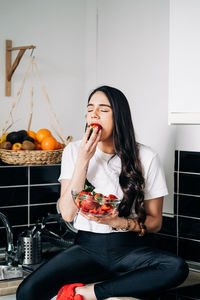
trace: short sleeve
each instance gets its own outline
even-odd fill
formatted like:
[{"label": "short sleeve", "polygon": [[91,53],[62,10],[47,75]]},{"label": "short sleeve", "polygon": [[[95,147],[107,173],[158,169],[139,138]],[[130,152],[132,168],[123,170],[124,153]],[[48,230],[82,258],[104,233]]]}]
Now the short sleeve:
[{"label": "short sleeve", "polygon": [[72,145],[72,143],[71,143],[67,145],[63,151],[61,163],[61,169],[60,178],[59,176],[58,181],[60,181],[62,179],[71,179],[73,173],[75,161],[74,163],[74,155]]},{"label": "short sleeve", "polygon": [[158,155],[155,155],[152,160],[148,170],[145,182],[145,191],[144,200],[148,200],[160,197],[162,197],[168,194],[168,190],[166,184],[165,176],[161,165],[160,162]]}]

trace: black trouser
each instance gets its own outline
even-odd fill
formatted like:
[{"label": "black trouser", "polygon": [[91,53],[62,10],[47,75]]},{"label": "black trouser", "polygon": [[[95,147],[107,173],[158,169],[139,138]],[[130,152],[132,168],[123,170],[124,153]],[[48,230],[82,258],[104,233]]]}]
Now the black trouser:
[{"label": "black trouser", "polygon": [[126,232],[105,234],[101,234],[79,231],[76,240],[75,245],[65,250],[57,255],[26,278],[19,287],[17,293],[17,300],[48,300],[55,296],[60,288],[65,284],[81,282],[86,284],[96,282],[95,287],[95,293],[98,300],[110,297],[125,296],[130,296],[149,300],[152,296],[157,295],[165,290],[176,286],[183,282],[188,274],[188,267],[184,260],[170,253],[154,249],[147,246],[146,241],[147,237],[139,237],[133,232]]}]

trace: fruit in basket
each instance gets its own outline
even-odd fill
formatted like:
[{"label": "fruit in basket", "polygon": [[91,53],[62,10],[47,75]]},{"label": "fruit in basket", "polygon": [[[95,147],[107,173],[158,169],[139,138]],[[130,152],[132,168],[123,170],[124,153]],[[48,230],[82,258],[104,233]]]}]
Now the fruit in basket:
[{"label": "fruit in basket", "polygon": [[55,150],[56,148],[57,141],[56,140],[53,136],[49,136],[45,138],[44,138],[41,143],[41,149],[44,150]]},{"label": "fruit in basket", "polygon": [[11,149],[14,150],[21,150],[22,148],[22,144],[18,142],[13,144]]},{"label": "fruit in basket", "polygon": [[36,141],[31,137],[27,135],[28,136],[24,137],[23,141],[29,141],[33,143]]},{"label": "fruit in basket", "polygon": [[35,143],[32,142],[28,140],[24,140],[26,141],[23,141],[22,145],[22,149],[25,150],[35,150],[36,148]]},{"label": "fruit in basket", "polygon": [[36,133],[33,131],[29,131],[28,129],[27,134],[27,135],[35,140],[36,140]]},{"label": "fruit in basket", "polygon": [[51,136],[51,132],[47,129],[43,128],[45,129],[40,129],[36,134],[36,138],[39,143],[41,143],[44,138]]},{"label": "fruit in basket", "polygon": [[8,141],[12,144],[14,144],[18,142],[19,142],[19,136],[17,132],[13,131],[14,132],[9,133],[6,138],[6,141]]},{"label": "fruit in basket", "polygon": [[1,144],[6,141],[6,140],[8,133],[5,133],[1,136],[0,143]]},{"label": "fruit in basket", "polygon": [[62,144],[56,140],[56,143],[55,150],[62,149],[64,148],[63,144]]},{"label": "fruit in basket", "polygon": [[0,144],[1,145],[1,149],[10,150],[12,148],[12,144],[10,142],[6,141],[4,141],[4,142]]},{"label": "fruit in basket", "polygon": [[7,141],[11,142],[12,145],[16,143],[22,143],[22,142],[27,135],[27,131],[25,130],[22,130],[18,131],[14,131],[8,134],[6,138],[6,142]]},{"label": "fruit in basket", "polygon": [[35,142],[34,141],[35,144],[36,149],[35,147],[36,150],[41,150],[41,145],[36,139]]},{"label": "fruit in basket", "polygon": [[22,142],[27,135],[27,131],[25,130],[19,130],[21,131],[17,131],[18,141],[18,142],[22,143]]}]

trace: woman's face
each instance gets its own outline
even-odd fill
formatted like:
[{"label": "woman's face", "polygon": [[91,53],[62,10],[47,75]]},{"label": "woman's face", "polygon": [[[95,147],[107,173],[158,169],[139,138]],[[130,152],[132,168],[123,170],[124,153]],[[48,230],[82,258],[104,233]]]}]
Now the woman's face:
[{"label": "woman's face", "polygon": [[102,133],[100,141],[104,142],[105,141],[112,139],[113,135],[113,123],[112,110],[110,104],[110,103],[107,97],[103,92],[99,91],[92,96],[88,104],[87,121],[88,126],[92,123],[96,123],[101,125],[102,127]]}]

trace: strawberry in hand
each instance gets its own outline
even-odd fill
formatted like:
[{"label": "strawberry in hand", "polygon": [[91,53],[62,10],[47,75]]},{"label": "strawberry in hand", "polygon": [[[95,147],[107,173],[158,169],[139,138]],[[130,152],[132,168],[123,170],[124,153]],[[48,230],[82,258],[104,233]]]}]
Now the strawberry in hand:
[{"label": "strawberry in hand", "polygon": [[92,193],[94,189],[93,187],[89,186],[86,185],[84,189],[78,194],[75,200],[75,203],[79,209],[80,208],[82,207],[82,203],[84,200],[93,201],[93,193]]},{"label": "strawberry in hand", "polygon": [[94,123],[92,123],[89,125],[90,131],[89,135],[88,140],[92,134],[92,133],[94,129],[94,128],[98,128],[98,132],[97,130],[98,133],[100,129],[101,131],[102,127],[100,124]]},{"label": "strawberry in hand", "polygon": [[119,203],[119,199],[114,195],[112,194],[108,194],[110,195],[106,196],[101,193],[96,193],[93,186],[88,186],[86,185],[85,187],[80,193],[76,194],[76,198],[74,198],[75,203],[80,210],[82,212],[88,214],[94,215],[98,217],[108,215],[113,213]]}]

